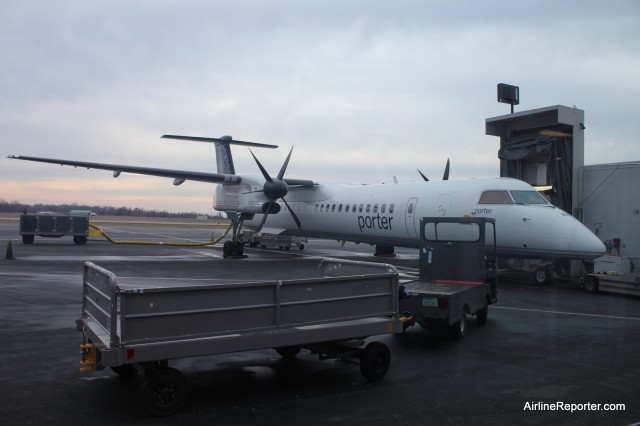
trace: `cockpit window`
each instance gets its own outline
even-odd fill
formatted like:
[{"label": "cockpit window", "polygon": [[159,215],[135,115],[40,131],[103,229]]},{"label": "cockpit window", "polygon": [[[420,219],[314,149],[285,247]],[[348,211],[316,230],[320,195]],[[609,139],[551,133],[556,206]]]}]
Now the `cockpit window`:
[{"label": "cockpit window", "polygon": [[541,194],[534,190],[535,191],[511,191],[511,194],[516,204],[548,204],[548,202]]},{"label": "cockpit window", "polygon": [[485,191],[482,195],[479,201],[479,204],[513,204],[513,202],[507,191],[499,191],[495,190],[493,191]]}]

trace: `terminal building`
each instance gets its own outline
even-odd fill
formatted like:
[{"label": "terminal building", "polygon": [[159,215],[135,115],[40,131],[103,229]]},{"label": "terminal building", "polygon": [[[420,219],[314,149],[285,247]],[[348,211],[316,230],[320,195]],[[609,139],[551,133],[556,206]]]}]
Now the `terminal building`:
[{"label": "terminal building", "polygon": [[[576,217],[605,243],[608,254],[622,256],[631,269],[640,266],[640,192],[636,187],[640,179],[640,161],[610,164],[584,165],[585,122],[583,109],[556,105],[486,119],[486,134],[499,137],[500,176],[520,179],[534,186],[549,199],[551,203]],[[586,272],[582,263],[574,261],[569,265],[563,265],[563,272],[575,277]],[[517,91],[514,96],[505,103],[517,104]],[[530,269],[536,265],[520,265]],[[556,272],[561,273],[556,263]]]}]

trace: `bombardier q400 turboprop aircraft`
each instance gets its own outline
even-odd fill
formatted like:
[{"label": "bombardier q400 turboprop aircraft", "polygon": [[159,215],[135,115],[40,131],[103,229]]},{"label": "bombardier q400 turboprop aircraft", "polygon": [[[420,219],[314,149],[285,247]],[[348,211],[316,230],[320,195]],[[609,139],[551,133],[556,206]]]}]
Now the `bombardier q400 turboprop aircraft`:
[{"label": "bombardier q400 turboprop aircraft", "polygon": [[259,231],[374,244],[380,246],[418,247],[420,218],[429,216],[472,217],[481,216],[495,218],[497,225],[497,248],[499,256],[532,259],[593,259],[605,253],[604,244],[585,226],[569,214],[552,205],[531,186],[522,181],[509,178],[450,180],[394,184],[351,185],[284,178],[293,147],[277,175],[270,175],[251,151],[262,175],[236,175],[229,145],[276,148],[276,146],[233,140],[230,136],[211,138],[165,135],[166,138],[214,143],[216,147],[217,173],[186,171],[19,156],[8,158],[114,171],[112,176],[117,177],[123,172],[174,178],[173,185],[179,185],[188,180],[217,183],[213,208],[226,213],[233,223],[233,239],[224,244],[224,257],[242,255],[243,244],[239,237],[241,227]]}]

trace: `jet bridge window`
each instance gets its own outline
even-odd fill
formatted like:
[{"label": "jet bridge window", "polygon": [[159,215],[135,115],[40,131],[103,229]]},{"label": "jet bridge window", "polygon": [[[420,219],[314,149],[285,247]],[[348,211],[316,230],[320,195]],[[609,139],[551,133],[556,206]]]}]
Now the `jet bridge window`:
[{"label": "jet bridge window", "polygon": [[479,201],[479,204],[513,204],[513,202],[507,191],[485,191],[482,195]]},{"label": "jet bridge window", "polygon": [[548,204],[547,200],[538,192],[534,190],[535,191],[510,191],[516,204]]}]

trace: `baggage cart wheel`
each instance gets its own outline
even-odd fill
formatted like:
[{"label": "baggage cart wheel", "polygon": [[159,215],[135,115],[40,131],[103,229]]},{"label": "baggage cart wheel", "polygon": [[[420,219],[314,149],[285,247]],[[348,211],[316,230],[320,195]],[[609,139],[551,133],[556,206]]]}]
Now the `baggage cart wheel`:
[{"label": "baggage cart wheel", "polygon": [[34,240],[34,235],[25,235],[22,237],[23,243],[24,244],[33,244]]},{"label": "baggage cart wheel", "polygon": [[73,239],[74,243],[78,245],[83,245],[87,243],[87,237],[83,236],[74,236]]},{"label": "baggage cart wheel", "polygon": [[174,414],[184,407],[186,403],[188,394],[187,384],[185,378],[178,370],[171,368],[161,368],[150,373],[145,380],[142,386],[141,394],[144,407],[152,414],[158,416],[168,416]]},{"label": "baggage cart wheel", "polygon": [[277,353],[282,357],[286,359],[291,359],[296,357],[302,349],[301,346],[283,346],[285,347],[280,347],[274,348]]},{"label": "baggage cart wheel", "polygon": [[379,342],[372,342],[363,349],[360,355],[360,369],[362,374],[367,380],[376,381],[382,380],[388,371],[390,364],[390,352],[387,346]]},{"label": "baggage cart wheel", "polygon": [[137,370],[136,369],[133,365],[129,364],[126,364],[118,366],[112,367],[111,366],[111,370],[115,373],[124,378],[130,378],[136,375],[137,374]]}]

